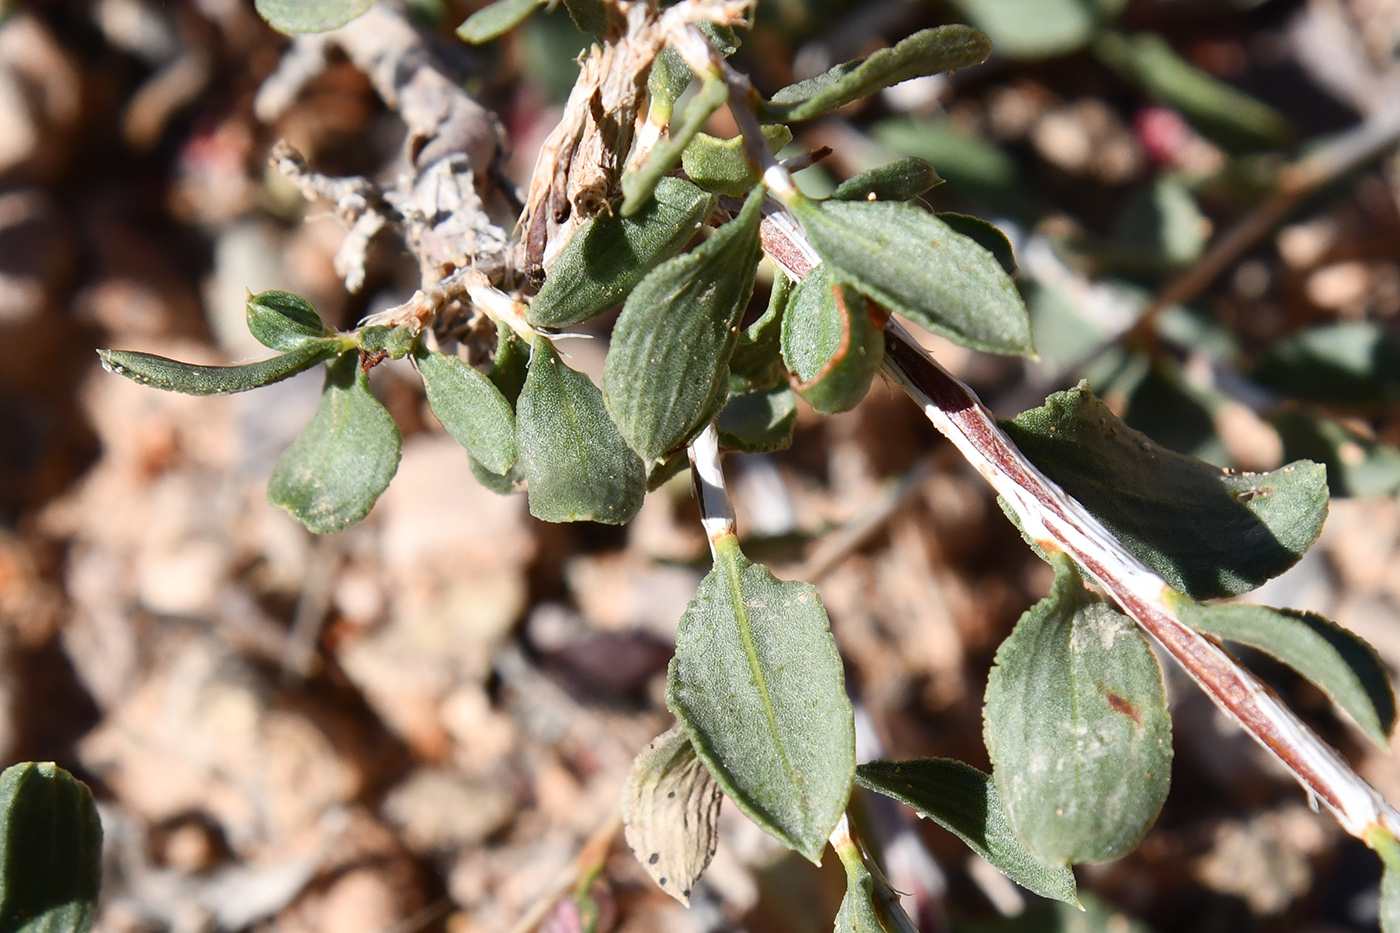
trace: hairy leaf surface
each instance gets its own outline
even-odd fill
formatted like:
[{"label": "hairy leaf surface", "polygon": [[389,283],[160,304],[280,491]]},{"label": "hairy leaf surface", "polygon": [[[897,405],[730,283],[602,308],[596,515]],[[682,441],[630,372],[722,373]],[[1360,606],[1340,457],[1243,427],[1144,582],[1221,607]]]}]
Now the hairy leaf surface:
[{"label": "hairy leaf surface", "polygon": [[[745,197],[760,179],[745,157],[742,137],[723,139],[700,133],[685,148],[682,158],[682,167],[691,181],[705,189],[732,197]],[[771,125],[760,128],[764,139],[775,152],[792,141],[792,132],[784,125]]]},{"label": "hairy leaf surface", "polygon": [[1289,569],[1316,538],[1328,511],[1325,468],[1307,461],[1298,461],[1266,474],[1229,472],[1163,448],[1122,422],[1084,386],[1049,396],[1044,405],[1002,423],[1002,427],[1026,456],[1089,510],[1130,550],[1171,585],[1198,600],[1240,594]]},{"label": "hairy leaf surface", "polygon": [[604,211],[577,230],[555,260],[539,293],[533,299],[526,318],[535,326],[562,327],[590,318],[616,307],[657,264],[674,255],[688,242],[713,208],[714,196],[681,179],[661,178],[646,206],[631,218]]},{"label": "hairy leaf surface", "polygon": [[609,413],[627,443],[648,463],[688,440],[715,406],[716,396],[727,391],[728,361],[738,342],[738,325],[751,295],[761,254],[759,227],[763,188],[756,188],[739,215],[693,251],[661,264],[631,292],[614,329],[604,367],[603,394]]},{"label": "hairy leaf surface", "polygon": [[837,186],[830,195],[831,199],[860,201],[873,200],[906,201],[919,196],[944,182],[932,165],[920,158],[908,157],[858,174]]},{"label": "hairy leaf surface", "polygon": [[642,462],[627,445],[606,411],[601,393],[586,376],[563,364],[553,346],[543,338],[536,340],[527,378],[516,405],[517,443],[518,453],[528,486],[527,493],[531,515],[549,522],[592,521],[620,525],[632,519],[640,508],[645,494],[645,472]]},{"label": "hairy leaf surface", "polygon": [[311,531],[320,534],[338,532],[363,519],[396,473],[401,451],[401,434],[391,415],[370,391],[367,373],[360,368],[358,352],[345,353],[327,365],[321,402],[312,420],[278,461],[269,480],[266,498],[274,505],[284,509]]},{"label": "hairy leaf surface", "polygon": [[1038,859],[1051,865],[1116,859],[1133,849],[1151,826],[1164,803],[1170,781],[1171,729],[1160,666],[1147,643],[1131,620],[1085,588],[1069,557],[1054,553],[1055,581],[1050,594],[1025,613],[998,651],[986,688],[984,736],[993,767],[993,776],[1017,835]]},{"label": "hairy leaf surface", "polygon": [[1317,614],[1245,604],[1211,605],[1178,598],[1176,608],[1183,621],[1202,632],[1263,651],[1303,675],[1345,711],[1375,741],[1384,748],[1395,725],[1396,703],[1392,685],[1385,666],[1372,647],[1358,636]]},{"label": "hairy leaf surface", "polygon": [[510,403],[489,379],[457,357],[421,349],[415,357],[431,409],[448,433],[478,462],[490,473],[505,474],[516,461],[515,419]]},{"label": "hairy leaf surface", "polygon": [[103,369],[124,376],[139,384],[190,395],[220,395],[246,391],[283,380],[322,362],[346,349],[341,340],[328,338],[321,340],[307,340],[289,352],[266,360],[248,364],[229,366],[210,366],[185,363],[138,351],[98,350]]},{"label": "hairy leaf surface", "polygon": [[17,933],[86,933],[95,923],[101,879],[102,827],[92,794],[87,786],[51,762],[26,762],[10,766],[0,773],[0,929]]},{"label": "hairy leaf surface", "polygon": [[687,907],[692,887],[704,872],[714,854],[718,839],[718,818],[723,795],[717,783],[698,758],[686,731],[678,724],[654,739],[635,759],[624,786],[621,805],[624,833],[629,846],[650,877],[666,892]]},{"label": "hairy leaf surface", "polygon": [[1045,866],[1032,855],[1013,830],[997,787],[989,776],[957,760],[928,758],[900,762],[876,761],[858,766],[855,782],[866,788],[900,801],[959,837],[974,851],[1014,881],[1036,894],[1071,904],[1077,903],[1074,873],[1066,866]]},{"label": "hairy leaf surface", "polygon": [[770,122],[789,122],[810,119],[909,79],[945,72],[979,63],[991,53],[991,44],[983,34],[968,26],[949,25],[918,31],[890,48],[878,51],[867,57],[843,63],[816,77],[790,85],[778,91],[761,109],[760,116]]},{"label": "hairy leaf surface", "polygon": [[747,560],[731,536],[718,542],[716,561],[681,620],[675,654],[668,671],[667,703],[687,730],[701,758],[729,797],[767,832],[816,863],[848,800],[855,765],[853,712],[845,692],[843,671],[819,596],[810,584],[779,581],[765,568]]},{"label": "hairy leaf surface", "polygon": [[782,357],[788,369],[798,381],[797,389],[815,410],[828,414],[851,410],[865,397],[884,357],[883,321],[872,320],[870,308],[865,298],[852,289],[833,283],[826,263],[821,263],[797,286],[782,323]]},{"label": "hairy leaf surface", "polygon": [[1011,279],[991,252],[928,212],[911,204],[895,202],[815,202],[802,198],[791,206],[835,280],[848,282],[883,305],[963,345],[993,353],[1028,355],[1033,352],[1027,309]]},{"label": "hairy leaf surface", "polygon": [[309,302],[297,295],[279,291],[266,291],[249,297],[246,306],[246,321],[250,332],[263,345],[275,350],[290,351],[313,339],[333,336],[334,331],[325,325]]}]

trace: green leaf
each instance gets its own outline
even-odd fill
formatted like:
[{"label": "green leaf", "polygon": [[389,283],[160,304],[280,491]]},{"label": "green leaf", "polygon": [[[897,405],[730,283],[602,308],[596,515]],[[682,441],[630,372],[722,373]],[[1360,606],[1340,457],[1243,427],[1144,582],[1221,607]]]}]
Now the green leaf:
[{"label": "green leaf", "polygon": [[884,357],[883,321],[872,320],[872,309],[860,294],[832,282],[826,263],[821,263],[798,285],[784,316],[781,335],[783,361],[798,382],[796,389],[816,411],[829,414],[853,409],[865,397]]},{"label": "green leaf", "polygon": [[1131,266],[1173,269],[1184,267],[1197,260],[1203,252],[1209,236],[1210,225],[1191,192],[1179,178],[1169,175],[1161,175],[1148,187],[1134,195],[1124,209],[1116,224],[1114,243],[1118,257]]},{"label": "green leaf", "polygon": [[630,446],[649,464],[686,441],[702,426],[718,395],[727,392],[729,359],[738,341],[737,327],[751,295],[761,254],[759,227],[764,190],[756,187],[739,215],[693,251],[661,264],[629,296],[614,329],[603,372],[603,394],[609,414]]},{"label": "green leaf", "polygon": [[1131,852],[1156,819],[1168,792],[1172,754],[1171,728],[1161,670],[1147,642],[1131,620],[1085,588],[1071,560],[1060,553],[1050,556],[1056,575],[1050,595],[1026,612],[998,651],[987,682],[983,734],[993,766],[993,776],[1017,835],[1038,859],[1048,864],[1106,861]]},{"label": "green leaf", "polygon": [[1385,666],[1373,649],[1357,635],[1316,614],[1244,604],[1212,605],[1177,597],[1173,604],[1182,620],[1194,628],[1218,638],[1258,649],[1294,669],[1316,686],[1348,714],[1381,748],[1386,748],[1396,720],[1395,695]]},{"label": "green leaf", "polygon": [[1329,489],[1334,497],[1377,497],[1390,495],[1400,488],[1400,450],[1360,434],[1337,421],[1301,410],[1288,410],[1269,415],[1268,419],[1283,440],[1285,459],[1306,458],[1326,465]]},{"label": "green leaf", "polygon": [[838,185],[829,196],[836,200],[883,200],[906,201],[920,196],[943,182],[931,164],[917,157],[907,157],[859,174]]},{"label": "green leaf", "polygon": [[694,75],[676,50],[668,46],[659,52],[653,62],[648,78],[649,107],[648,120],[661,125],[669,124],[673,113],[675,103],[687,89]]},{"label": "green leaf", "polygon": [[813,118],[912,78],[941,73],[983,62],[991,52],[991,42],[978,30],[962,25],[947,25],[919,31],[889,48],[878,51],[867,57],[843,63],[818,76],[783,88],[760,108],[760,117],[766,122],[791,122]]},{"label": "green leaf", "polygon": [[624,786],[621,805],[624,834],[630,848],[650,877],[667,893],[687,907],[693,884],[701,877],[714,854],[719,836],[717,821],[723,797],[720,788],[698,758],[686,731],[678,724],[654,739],[635,759]]},{"label": "green leaf", "polygon": [[[512,413],[528,373],[530,354],[529,344],[506,323],[497,322],[497,346],[492,368],[486,376],[511,406]],[[525,491],[525,477],[518,456],[508,470],[502,473],[489,470],[469,454],[469,461],[473,474],[482,485],[499,495],[510,495]]]},{"label": "green leaf", "polygon": [[621,184],[623,201],[620,212],[624,217],[633,216],[644,208],[662,178],[681,164],[685,150],[714,112],[728,100],[728,86],[718,77],[708,77],[687,105],[682,123],[651,149],[642,165],[624,176]]},{"label": "green leaf", "polygon": [[598,315],[620,304],[655,265],[676,254],[689,241],[712,210],[715,200],[714,196],[683,180],[665,177],[658,182],[653,196],[635,216],[627,217],[605,211],[591,219],[575,232],[556,258],[541,289],[532,301],[526,319],[535,326],[563,327]]},{"label": "green leaf", "polygon": [[1097,25],[1094,10],[1085,0],[954,0],[955,6],[975,25],[986,33],[998,55],[1014,59],[1029,59],[1049,57],[1075,51],[1088,43]]},{"label": "green leaf", "polygon": [[1238,595],[1289,569],[1316,538],[1328,511],[1324,467],[1302,460],[1266,474],[1225,471],[1161,447],[1123,423],[1082,384],[1078,388],[1049,396],[1045,405],[1000,423],[1015,444],[1048,476],[1093,513],[1128,549],[1175,588],[1199,599]]},{"label": "green leaf", "polygon": [[1033,353],[1028,313],[1013,283],[991,252],[921,208],[900,202],[814,202],[800,197],[791,206],[820,256],[833,267],[832,278],[849,283],[893,311],[908,316],[922,326],[966,346],[994,353],[1029,355]]},{"label": "green leaf", "polygon": [[953,212],[939,212],[936,216],[955,231],[972,240],[992,254],[1008,275],[1016,275],[1017,267],[1012,246],[1005,234],[998,228],[989,222],[974,216]]},{"label": "green leaf", "polygon": [[873,761],[857,767],[856,782],[861,786],[904,803],[952,833],[1009,878],[1038,895],[1076,905],[1076,880],[1068,866],[1045,866],[1028,851],[1013,830],[997,787],[989,776],[968,765],[952,759],[925,758],[901,762]]},{"label": "green leaf", "polygon": [[564,4],[570,17],[577,29],[600,40],[605,38],[609,30],[609,20],[607,8],[601,0],[564,0]]},{"label": "green leaf", "polygon": [[255,363],[232,366],[207,366],[183,363],[154,355],[134,351],[98,350],[103,369],[124,376],[140,384],[191,395],[219,395],[245,391],[280,381],[312,367],[346,349],[344,340],[328,339],[306,340],[290,352]]},{"label": "green leaf", "polygon": [[[759,176],[745,157],[742,137],[722,139],[699,132],[685,148],[682,155],[682,167],[691,181],[707,190],[732,197],[745,197],[759,180]],[[760,128],[764,139],[775,152],[792,142],[792,133],[786,126],[772,125]]]},{"label": "green leaf", "polygon": [[514,28],[526,19],[539,7],[544,5],[548,0],[497,0],[488,6],[478,10],[462,23],[457,30],[458,37],[471,44],[478,45],[494,39]]},{"label": "green leaf", "polygon": [[376,0],[255,0],[255,9],[274,29],[288,35],[324,32],[338,28],[363,14],[374,4]]},{"label": "green leaf", "polygon": [[1381,933],[1400,933],[1400,842],[1389,832],[1374,824],[1368,831],[1364,841],[1376,851],[1381,858],[1384,866],[1380,889],[1379,917]]},{"label": "green leaf", "polygon": [[795,393],[785,385],[731,396],[718,416],[717,425],[720,447],[750,453],[778,451],[790,447],[796,422],[797,410]]},{"label": "green leaf", "polygon": [[680,622],[675,655],[669,667],[667,703],[687,730],[702,760],[727,794],[760,827],[816,864],[846,804],[855,767],[853,710],[845,692],[843,670],[820,598],[812,585],[778,580],[765,568],[748,561],[731,535],[717,542],[715,563]]},{"label": "green leaf", "polygon": [[283,351],[293,350],[312,339],[334,336],[334,331],[325,325],[310,303],[296,295],[279,291],[265,291],[256,295],[249,295],[246,306],[246,317],[248,329],[259,342],[271,349]]},{"label": "green leaf", "polygon": [[528,376],[517,402],[516,413],[518,454],[528,485],[529,508],[533,516],[549,522],[592,521],[623,525],[639,511],[645,494],[645,471],[640,458],[629,448],[605,410],[602,395],[587,377],[563,364],[551,343],[541,337],[535,343]]},{"label": "green leaf", "polygon": [[17,933],[86,933],[95,923],[101,879],[102,827],[93,798],[87,786],[51,762],[26,762],[10,766],[0,773],[0,929]]},{"label": "green leaf", "polygon": [[1227,147],[1248,150],[1271,149],[1287,143],[1292,135],[1291,125],[1276,110],[1191,64],[1179,56],[1165,39],[1154,33],[1137,34],[1131,37],[1105,30],[1095,40],[1094,49],[1101,60],[1129,80],[1138,83],[1153,98],[1178,110],[1204,133]]},{"label": "green leaf", "polygon": [[786,385],[785,373],[781,364],[781,339],[782,321],[795,284],[780,271],[775,271],[768,304],[763,315],[742,331],[730,361],[730,392],[735,395]]},{"label": "green leaf", "polygon": [[446,430],[488,473],[505,474],[516,461],[515,419],[510,403],[488,378],[455,356],[421,349],[415,357],[431,409]]},{"label": "green leaf", "polygon": [[267,501],[285,510],[315,534],[339,532],[363,519],[396,473],[401,451],[401,434],[391,415],[370,391],[367,373],[359,365],[359,353],[349,352],[327,364],[321,403],[311,422],[279,460],[268,482]]},{"label": "green leaf", "polygon": [[1400,402],[1400,337],[1369,320],[1328,324],[1306,329],[1275,343],[1253,372],[1253,378],[1264,385],[1296,398],[1327,404],[1352,405],[1378,405]]}]

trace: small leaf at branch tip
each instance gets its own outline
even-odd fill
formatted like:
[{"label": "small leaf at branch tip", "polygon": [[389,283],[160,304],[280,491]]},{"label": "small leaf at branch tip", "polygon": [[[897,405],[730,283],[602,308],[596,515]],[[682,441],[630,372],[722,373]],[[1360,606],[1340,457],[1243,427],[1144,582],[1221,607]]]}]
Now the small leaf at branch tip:
[{"label": "small leaf at branch tip", "polygon": [[456,33],[463,41],[476,45],[495,39],[519,25],[548,0],[499,0],[476,11],[457,28]]}]

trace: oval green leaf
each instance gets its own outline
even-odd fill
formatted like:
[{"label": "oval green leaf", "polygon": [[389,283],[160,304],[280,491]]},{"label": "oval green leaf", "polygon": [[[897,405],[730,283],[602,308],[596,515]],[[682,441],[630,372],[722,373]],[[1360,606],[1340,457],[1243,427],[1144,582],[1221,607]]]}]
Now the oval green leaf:
[{"label": "oval green leaf", "polygon": [[431,409],[446,430],[478,462],[490,473],[505,474],[516,461],[515,419],[510,403],[488,377],[469,366],[458,357],[421,349],[415,357]]},{"label": "oval green leaf", "polygon": [[797,390],[815,410],[828,414],[851,410],[865,397],[884,357],[883,321],[872,320],[870,306],[863,296],[831,281],[826,264],[822,262],[797,286],[783,319],[781,339],[783,360],[797,381]]},{"label": "oval green leaf", "polygon": [[975,25],[986,32],[998,55],[1016,59],[1042,58],[1072,52],[1087,43],[1093,35],[1097,25],[1095,7],[1101,5],[1094,0],[954,0],[954,4]]},{"label": "oval green leaf", "polygon": [[836,187],[829,196],[835,200],[851,200],[856,201],[879,200],[908,201],[943,183],[933,166],[925,160],[914,157],[907,157],[856,175]]},{"label": "oval green leaf", "polygon": [[188,364],[149,354],[134,351],[98,350],[103,369],[124,376],[140,384],[191,395],[217,395],[241,392],[280,381],[320,363],[345,349],[341,340],[328,338],[320,340],[307,340],[290,352],[256,363],[232,366],[211,366]]},{"label": "oval green leaf", "polygon": [[321,402],[312,420],[278,462],[268,482],[267,497],[270,503],[285,510],[315,534],[336,533],[364,519],[397,470],[401,449],[401,434],[391,415],[370,391],[367,373],[360,367],[358,352],[345,353],[328,364]]},{"label": "oval green leaf", "polygon": [[51,762],[24,762],[5,769],[0,775],[0,929],[22,933],[86,933],[95,923],[101,878],[102,828],[93,797],[87,786]]},{"label": "oval green leaf", "polygon": [[685,730],[678,724],[652,741],[635,759],[624,786],[621,805],[624,834],[630,848],[650,877],[667,893],[687,907],[692,887],[704,872],[714,854],[719,836],[717,821],[723,796],[720,788],[698,758]]},{"label": "oval green leaf", "polygon": [[1078,903],[1074,874],[1066,865],[1045,866],[1028,851],[1013,830],[997,787],[989,776],[957,760],[929,758],[901,762],[875,761],[858,766],[855,782],[868,789],[900,801],[957,836],[974,851],[1008,877],[1034,893],[1073,905]]},{"label": "oval green leaf", "polygon": [[250,295],[246,304],[246,320],[250,333],[263,345],[275,350],[291,351],[309,340],[333,336],[334,331],[325,325],[309,302],[297,295],[279,291],[265,291],[255,295]]},{"label": "oval green leaf", "polygon": [[791,446],[797,415],[796,394],[785,385],[731,396],[717,418],[716,424],[721,448],[751,453],[770,452],[786,449]]},{"label": "oval green leaf", "polygon": [[1165,449],[1123,423],[1083,385],[1048,397],[1046,404],[1000,424],[1012,440],[1042,471],[1094,514],[1125,546],[1175,588],[1196,599],[1239,595],[1292,567],[1320,533],[1329,506],[1325,468],[1303,460],[1263,474],[1230,472]]},{"label": "oval green leaf", "polygon": [[548,0],[498,0],[472,14],[457,29],[458,37],[471,44],[478,45],[493,40],[519,25],[539,7],[544,5]]},{"label": "oval green leaf", "polygon": [[1379,324],[1371,321],[1350,321],[1321,325],[1303,330],[1274,344],[1251,375],[1260,383],[1296,398],[1327,404],[1352,405],[1383,405],[1400,401],[1400,338]]},{"label": "oval green leaf", "polygon": [[[710,191],[736,198],[745,197],[760,179],[745,157],[742,137],[723,139],[700,133],[686,146],[682,156],[682,167],[692,182]],[[776,152],[792,141],[792,133],[785,125],[762,126],[761,132],[768,145]]]},{"label": "oval green leaf", "polygon": [[1087,590],[1069,557],[1050,555],[1057,574],[1050,594],[1025,613],[998,651],[986,688],[984,738],[993,766],[993,776],[1017,835],[1033,855],[1046,864],[1107,861],[1131,852],[1154,822],[1167,796],[1172,755],[1171,728],[1161,670],[1147,642],[1130,619]]},{"label": "oval green leaf", "polygon": [[1211,605],[1180,598],[1174,602],[1180,619],[1198,630],[1224,640],[1255,648],[1286,664],[1314,684],[1345,712],[1382,748],[1386,748],[1396,720],[1396,701],[1389,674],[1374,649],[1358,636],[1317,614],[1245,604]]},{"label": "oval green leaf", "polygon": [[812,585],[778,580],[765,568],[748,561],[731,535],[717,542],[715,563],[680,622],[675,655],[668,670],[667,703],[688,732],[701,759],[731,799],[763,829],[816,864],[848,800],[855,766],[853,711],[845,691],[843,670],[820,598]]},{"label": "oval green leaf", "polygon": [[518,455],[527,483],[529,508],[533,516],[549,522],[592,521],[620,525],[630,520],[640,508],[645,495],[645,472],[642,462],[627,445],[605,409],[601,393],[586,376],[563,365],[554,347],[543,337],[535,342],[527,378],[517,401],[516,414]]},{"label": "oval green leaf", "polygon": [[364,14],[377,0],[255,0],[255,9],[275,30],[288,35],[323,32],[338,28]]},{"label": "oval green leaf", "polygon": [[683,180],[665,177],[657,183],[653,196],[633,218],[604,212],[591,219],[572,236],[551,267],[542,289],[532,300],[526,319],[535,326],[561,327],[580,322],[614,308],[659,263],[674,255],[690,240],[713,208],[714,196]]},{"label": "oval green leaf", "polygon": [[850,284],[890,309],[967,347],[994,353],[1028,355],[1034,354],[1027,310],[1010,277],[991,252],[916,205],[898,202],[830,201],[819,203],[800,197],[790,204],[823,261],[831,265],[833,278]]},{"label": "oval green leaf", "polygon": [[739,215],[691,252],[663,263],[642,281],[628,298],[615,327],[604,367],[603,394],[609,413],[629,445],[649,464],[687,441],[710,416],[717,396],[727,392],[728,362],[738,342],[738,325],[751,295],[761,254],[759,235],[763,188],[755,188]]},{"label": "oval green leaf", "polygon": [[789,122],[810,119],[875,93],[884,88],[918,77],[950,71],[982,62],[991,54],[991,43],[980,31],[964,25],[948,25],[919,31],[889,48],[878,51],[867,57],[843,63],[816,77],[782,88],[760,108],[760,116],[767,122]]}]

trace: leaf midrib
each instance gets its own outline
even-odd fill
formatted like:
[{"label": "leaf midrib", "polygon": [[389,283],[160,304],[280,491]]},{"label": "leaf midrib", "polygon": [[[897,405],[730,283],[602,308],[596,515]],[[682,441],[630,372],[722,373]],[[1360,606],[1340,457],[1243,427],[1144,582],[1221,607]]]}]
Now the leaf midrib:
[{"label": "leaf midrib", "polygon": [[770,734],[778,751],[783,770],[802,805],[803,817],[807,816],[804,797],[782,737],[752,636],[752,631],[747,610],[744,604],[741,583],[742,571],[734,554],[725,555],[724,565],[738,631],[763,709]]}]

